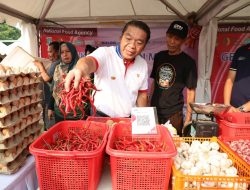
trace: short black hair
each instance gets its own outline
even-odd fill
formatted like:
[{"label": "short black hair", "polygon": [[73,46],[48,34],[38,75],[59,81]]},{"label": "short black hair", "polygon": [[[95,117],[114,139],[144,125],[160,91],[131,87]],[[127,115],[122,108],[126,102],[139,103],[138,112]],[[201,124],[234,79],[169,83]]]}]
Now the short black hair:
[{"label": "short black hair", "polygon": [[147,34],[146,43],[149,41],[150,37],[151,34],[150,29],[146,23],[142,21],[136,20],[132,20],[127,23],[126,24],[123,29],[122,32],[122,36],[126,30],[127,30],[128,26],[134,26],[143,30]]},{"label": "short black hair", "polygon": [[86,56],[87,52],[90,52],[91,53],[97,49],[97,48],[94,47],[88,44],[87,46],[86,44],[85,50],[85,54]]},{"label": "short black hair", "polygon": [[49,46],[53,46],[53,49],[57,52],[59,52],[59,50],[61,43],[57,41],[54,41],[50,43]]}]

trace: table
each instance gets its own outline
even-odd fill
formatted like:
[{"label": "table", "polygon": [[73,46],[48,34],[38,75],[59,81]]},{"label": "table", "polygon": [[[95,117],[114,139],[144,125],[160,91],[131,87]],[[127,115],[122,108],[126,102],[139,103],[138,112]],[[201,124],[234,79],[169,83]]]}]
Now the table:
[{"label": "table", "polygon": [[104,160],[104,164],[102,174],[97,190],[111,190],[112,188],[111,173],[110,168],[110,164],[107,164],[108,161],[106,160]]},{"label": "table", "polygon": [[35,160],[33,156],[31,154],[26,160],[25,164],[15,173],[11,175],[6,175],[0,174],[0,190],[36,190],[38,187],[38,182],[35,167]]}]

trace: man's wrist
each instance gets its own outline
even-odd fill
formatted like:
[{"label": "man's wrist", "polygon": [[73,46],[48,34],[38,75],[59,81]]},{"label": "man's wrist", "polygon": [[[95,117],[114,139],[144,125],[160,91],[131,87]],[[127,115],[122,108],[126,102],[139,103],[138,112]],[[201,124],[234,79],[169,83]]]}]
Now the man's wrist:
[{"label": "man's wrist", "polygon": [[240,111],[241,112],[247,112],[247,111],[244,105],[243,105],[238,108]]}]

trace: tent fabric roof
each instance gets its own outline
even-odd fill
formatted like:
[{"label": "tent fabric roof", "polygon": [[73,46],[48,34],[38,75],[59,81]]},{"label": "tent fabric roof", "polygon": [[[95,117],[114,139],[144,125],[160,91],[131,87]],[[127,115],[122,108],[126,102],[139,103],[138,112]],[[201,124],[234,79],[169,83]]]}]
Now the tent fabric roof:
[{"label": "tent fabric roof", "polygon": [[[59,24],[91,23],[110,22],[116,22],[133,19],[162,22],[168,20],[174,20],[180,18],[184,18],[188,13],[195,12],[201,17],[205,15],[210,10],[215,8],[219,3],[229,1],[231,0],[76,0],[72,1],[66,0],[24,0],[20,1],[12,0],[0,0],[0,15],[1,17],[1,12],[36,24],[46,24],[55,22]],[[231,20],[244,20],[242,19],[250,20],[249,11],[250,13],[250,0],[235,0],[215,17],[222,18],[226,16],[226,19]],[[41,21],[50,21],[44,23]]]}]

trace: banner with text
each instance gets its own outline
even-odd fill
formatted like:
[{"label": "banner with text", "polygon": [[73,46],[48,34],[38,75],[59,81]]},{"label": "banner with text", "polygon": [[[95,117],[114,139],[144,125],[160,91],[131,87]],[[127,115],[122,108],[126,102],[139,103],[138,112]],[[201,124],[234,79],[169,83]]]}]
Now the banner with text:
[{"label": "banner with text", "polygon": [[247,24],[229,24],[219,25],[218,30],[217,41],[217,45],[215,50],[213,66],[211,77],[211,80],[212,102],[219,103],[223,103],[223,93],[225,81],[227,76],[230,65],[234,54],[237,49],[238,48],[244,44],[250,43],[250,24],[245,23]]},{"label": "banner with text", "polygon": [[[85,46],[89,44],[95,47],[110,46],[118,44],[121,36],[122,28],[59,28],[45,27],[40,29],[41,56],[47,59],[47,52],[48,44],[53,41],[68,41],[73,43],[76,47],[80,57],[86,56],[84,54],[85,50]],[[148,63],[149,67],[149,74],[152,69],[154,55],[158,52],[166,49],[166,32],[168,25],[160,27],[151,27],[151,39],[142,53],[141,56],[145,58]],[[189,47],[185,46],[184,51],[188,53],[192,57],[197,61],[197,47],[198,43],[197,41],[194,48]]]}]

